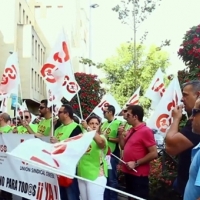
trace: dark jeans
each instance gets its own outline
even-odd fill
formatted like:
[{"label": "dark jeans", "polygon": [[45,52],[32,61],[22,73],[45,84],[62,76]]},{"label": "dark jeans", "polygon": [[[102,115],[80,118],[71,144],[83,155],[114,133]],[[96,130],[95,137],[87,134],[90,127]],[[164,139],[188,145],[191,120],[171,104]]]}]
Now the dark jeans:
[{"label": "dark jeans", "polygon": [[173,184],[173,187],[176,193],[178,193],[178,194],[181,200],[182,197],[183,199],[184,192],[185,191],[183,191],[178,187],[177,178],[176,178]]},{"label": "dark jeans", "polygon": [[80,200],[79,196],[80,194],[78,186],[78,182],[77,179],[74,179],[72,184],[68,187],[64,187],[60,186],[60,194],[61,200]]},{"label": "dark jeans", "polygon": [[[117,171],[117,166],[119,162],[116,158],[112,156],[111,159],[111,163],[112,169],[109,169],[108,171],[107,186],[114,188],[114,189],[118,189]],[[117,200],[118,198],[118,193],[110,190],[109,189],[105,189],[104,198],[104,200]]]},{"label": "dark jeans", "polygon": [[[149,181],[148,176],[136,176],[129,174],[125,173],[126,190],[127,193],[140,197],[146,199],[148,199],[149,195]],[[131,199],[130,197],[129,199]]]}]

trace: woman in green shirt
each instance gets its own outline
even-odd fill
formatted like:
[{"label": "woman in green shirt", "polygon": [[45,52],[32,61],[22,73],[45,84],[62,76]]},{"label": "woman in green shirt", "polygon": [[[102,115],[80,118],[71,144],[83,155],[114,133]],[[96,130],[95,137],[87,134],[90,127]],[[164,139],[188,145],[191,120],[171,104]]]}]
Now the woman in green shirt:
[{"label": "woman in green shirt", "polygon": [[[107,178],[106,180],[107,174],[107,163],[105,159],[108,149],[108,144],[106,138],[102,135],[99,134],[100,126],[100,120],[97,116],[92,116],[87,119],[87,121],[82,121],[82,125],[87,131],[96,130],[97,130],[97,132],[94,138],[94,139],[86,152],[80,160],[78,166],[78,174],[79,176],[90,180],[99,184],[103,186],[106,186]],[[78,180],[79,187],[81,199],[84,200],[103,200],[104,198],[104,193],[105,187],[102,187],[98,185],[86,181],[80,180]],[[86,134],[88,133],[83,133]]]}]

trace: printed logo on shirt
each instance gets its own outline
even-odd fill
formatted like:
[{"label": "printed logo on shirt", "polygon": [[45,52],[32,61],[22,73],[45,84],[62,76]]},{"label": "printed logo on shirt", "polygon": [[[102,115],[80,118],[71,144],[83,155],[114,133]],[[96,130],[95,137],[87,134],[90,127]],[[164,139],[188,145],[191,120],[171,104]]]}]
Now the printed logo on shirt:
[{"label": "printed logo on shirt", "polygon": [[38,133],[43,134],[44,134],[44,133],[46,129],[47,128],[43,125],[39,125],[38,128]]},{"label": "printed logo on shirt", "polygon": [[109,135],[111,131],[111,129],[109,127],[107,130],[106,128],[103,132],[104,134]]},{"label": "printed logo on shirt", "polygon": [[62,137],[63,133],[58,133],[56,136],[56,137],[59,141],[61,137]]}]

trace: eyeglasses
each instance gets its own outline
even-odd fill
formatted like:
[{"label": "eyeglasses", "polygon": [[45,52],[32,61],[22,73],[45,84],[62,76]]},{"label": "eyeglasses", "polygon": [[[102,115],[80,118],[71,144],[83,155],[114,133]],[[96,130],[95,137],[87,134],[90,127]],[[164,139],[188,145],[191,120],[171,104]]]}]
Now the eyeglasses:
[{"label": "eyeglasses", "polygon": [[29,119],[29,116],[20,116],[21,119],[26,118],[24,119]]},{"label": "eyeglasses", "polygon": [[38,108],[41,110],[47,107],[41,106]]},{"label": "eyeglasses", "polygon": [[200,113],[200,109],[192,109],[192,115],[193,117],[198,114]]}]

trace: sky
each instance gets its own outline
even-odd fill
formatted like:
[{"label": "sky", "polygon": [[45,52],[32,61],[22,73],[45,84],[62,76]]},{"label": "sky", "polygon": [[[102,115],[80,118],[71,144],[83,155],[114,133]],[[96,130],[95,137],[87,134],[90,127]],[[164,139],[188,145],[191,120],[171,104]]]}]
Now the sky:
[{"label": "sky", "polygon": [[[178,58],[177,53],[183,38],[184,34],[193,26],[200,24],[199,10],[200,4],[200,0],[162,0],[160,6],[150,15],[146,21],[141,24],[139,28],[137,33],[137,37],[140,38],[147,29],[149,33],[146,40],[144,43],[147,47],[148,46],[155,44],[160,46],[161,42],[167,39],[171,40],[171,46],[162,48],[169,53],[171,66],[168,68],[167,73],[176,73],[179,69],[183,69],[185,66],[183,62]],[[121,43],[129,41],[132,36],[133,38],[133,32],[127,25],[123,25],[118,19],[118,14],[111,9],[115,6],[120,3],[120,0],[92,0],[92,3],[96,3],[100,6],[92,10],[92,42],[93,40],[92,51],[93,51],[92,56],[93,60],[97,62],[101,62],[115,54],[116,48],[120,46]]]}]

